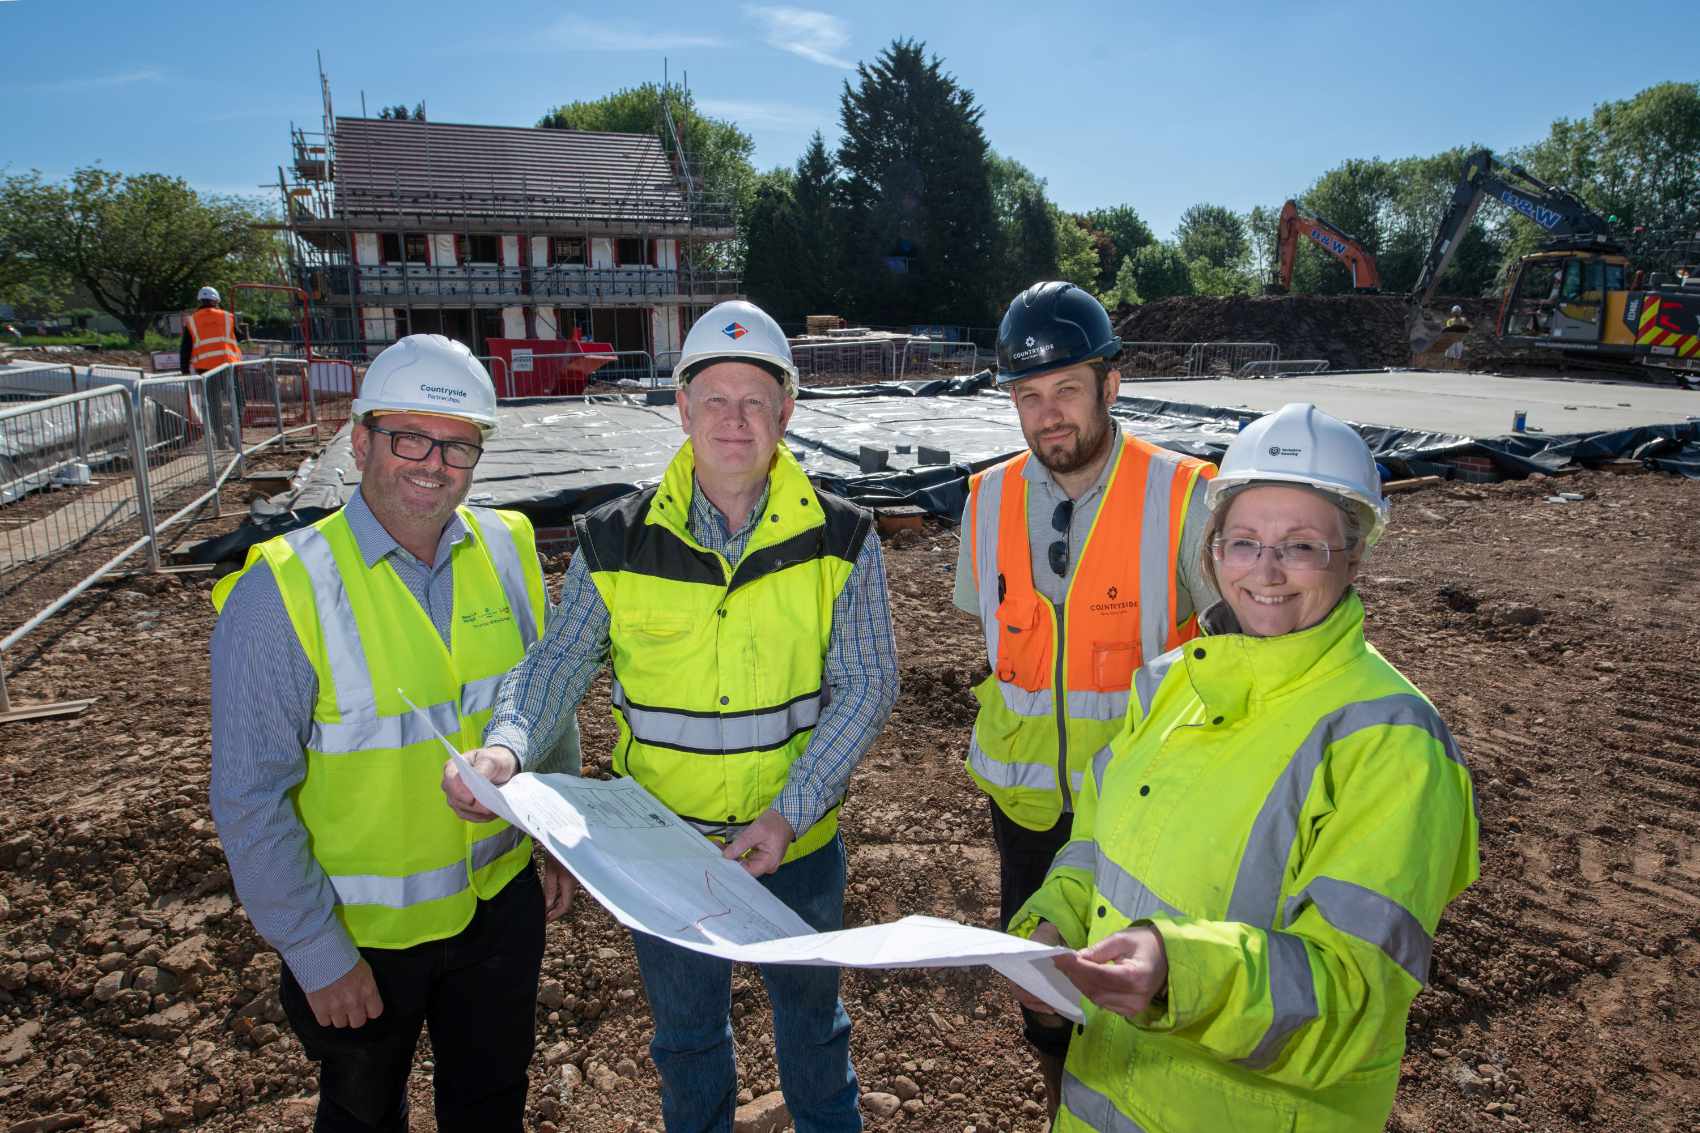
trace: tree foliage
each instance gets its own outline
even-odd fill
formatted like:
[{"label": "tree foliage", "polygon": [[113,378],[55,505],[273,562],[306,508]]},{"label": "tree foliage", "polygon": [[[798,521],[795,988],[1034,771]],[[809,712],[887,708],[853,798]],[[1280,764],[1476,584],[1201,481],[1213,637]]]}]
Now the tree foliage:
[{"label": "tree foliage", "polygon": [[927,57],[922,42],[897,39],[871,63],[858,63],[855,82],[846,81],[841,97],[838,163],[843,172],[846,302],[873,322],[987,323],[995,303],[990,293],[998,232],[988,167],[989,153],[973,94],[945,72],[938,56]]},{"label": "tree foliage", "polygon": [[1087,229],[1093,239],[1099,262],[1098,286],[1100,290],[1116,287],[1125,259],[1140,248],[1156,242],[1154,233],[1131,205],[1094,209],[1084,214]]},{"label": "tree foliage", "polygon": [[380,111],[378,117],[384,120],[416,121],[421,122],[426,121],[425,103],[421,99],[411,110],[404,104],[383,107]]},{"label": "tree foliage", "polygon": [[[541,117],[538,127],[590,131],[653,134],[662,139],[663,146],[671,153],[673,142],[665,128],[661,107],[665,97],[682,140],[697,192],[709,200],[729,203],[741,231],[746,229],[757,186],[757,176],[751,161],[754,141],[734,123],[699,113],[692,92],[679,87],[647,83],[592,100],[577,101],[557,106]],[[705,266],[737,269],[744,265],[745,241],[737,240],[708,245],[701,253]]]},{"label": "tree foliage", "polygon": [[1183,211],[1176,230],[1176,245],[1182,257],[1189,262],[1201,260],[1218,269],[1238,267],[1249,250],[1243,217],[1223,206],[1201,202]]},{"label": "tree foliage", "polygon": [[1131,282],[1136,292],[1146,301],[1194,294],[1194,288],[1188,263],[1174,244],[1165,242],[1144,245],[1129,256],[1128,261],[1132,269]]},{"label": "tree foliage", "polygon": [[240,279],[272,278],[274,238],[254,227],[263,218],[252,203],[236,198],[198,195],[184,180],[152,173],[129,176],[94,166],[76,170],[66,183],[45,182],[37,173],[7,177],[0,184],[0,244],[38,270],[53,273],[85,291],[94,304],[123,323],[133,340],[141,340],[154,317],[161,313],[191,307],[197,287],[209,283],[226,288]]},{"label": "tree foliage", "polygon": [[840,276],[842,218],[838,200],[838,169],[818,131],[794,170],[780,169],[761,175],[758,181],[747,230],[748,251],[744,277],[746,289],[752,300],[780,321],[799,321],[808,314],[834,311]]}]

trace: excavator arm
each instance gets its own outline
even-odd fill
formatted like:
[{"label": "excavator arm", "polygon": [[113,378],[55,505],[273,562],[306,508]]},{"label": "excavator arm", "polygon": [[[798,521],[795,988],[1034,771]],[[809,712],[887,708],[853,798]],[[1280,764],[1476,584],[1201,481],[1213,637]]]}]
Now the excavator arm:
[{"label": "excavator arm", "polygon": [[1283,207],[1277,226],[1277,289],[1282,293],[1290,291],[1298,242],[1301,237],[1307,239],[1344,264],[1351,273],[1354,290],[1361,292],[1377,292],[1380,287],[1380,277],[1374,256],[1357,240],[1324,219],[1302,214],[1295,200],[1288,200]]},{"label": "excavator arm", "polygon": [[1485,148],[1469,155],[1411,294],[1408,317],[1413,353],[1428,349],[1441,334],[1423,312],[1482,202],[1494,199],[1540,226],[1548,235],[1549,248],[1598,248],[1612,250],[1609,222],[1568,190],[1545,183],[1517,165],[1498,163]]}]

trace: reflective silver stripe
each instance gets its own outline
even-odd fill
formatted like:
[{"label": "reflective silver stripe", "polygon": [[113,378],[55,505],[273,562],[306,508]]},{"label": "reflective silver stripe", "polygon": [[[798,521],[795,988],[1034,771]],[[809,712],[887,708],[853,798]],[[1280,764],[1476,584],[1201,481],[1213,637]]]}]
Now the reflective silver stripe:
[{"label": "reflective silver stripe", "polygon": [[1050,718],[1053,713],[1053,698],[1050,688],[1033,691],[1025,690],[1014,684],[999,680],[997,684],[1006,708],[1014,714],[1029,717]]},{"label": "reflective silver stripe", "polygon": [[632,704],[619,681],[614,681],[610,698],[638,742],[713,755],[772,749],[782,745],[799,732],[816,725],[822,709],[822,696],[819,690],[772,709],[736,715],[702,715]]},{"label": "reflective silver stripe", "polygon": [[1321,718],[1302,742],[1270,790],[1248,836],[1225,919],[1265,928],[1275,928],[1282,883],[1298,829],[1299,817],[1314,778],[1329,746],[1370,727],[1409,726],[1422,729],[1444,746],[1448,757],[1463,766],[1462,758],[1434,708],[1420,696],[1404,693],[1346,705]]},{"label": "reflective silver stripe", "polygon": [[[1004,464],[988,470],[982,475],[978,490],[974,495],[973,559],[983,630],[989,662],[995,673],[999,630],[995,612],[999,604],[998,589],[997,550],[999,531],[1001,493],[1008,465]],[[1021,711],[1012,704],[1011,711]]]},{"label": "reflective silver stripe", "polygon": [[1094,867],[1097,853],[1095,843],[1087,839],[1068,841],[1055,856],[1047,873],[1047,879],[1061,869],[1070,868],[1091,871]]},{"label": "reflective silver stripe", "polygon": [[1271,931],[1267,934],[1269,981],[1273,1017],[1253,1053],[1237,1062],[1253,1070],[1265,1069],[1272,1064],[1291,1035],[1299,1028],[1319,1016],[1314,979],[1303,939],[1288,933]]},{"label": "reflective silver stripe", "polygon": [[1094,868],[1094,883],[1107,902],[1131,921],[1138,921],[1160,911],[1176,916],[1184,915],[1178,909],[1157,897],[1148,887],[1099,850]]},{"label": "reflective silver stripe", "polygon": [[1146,1133],[1141,1125],[1119,1110],[1107,1096],[1091,1088],[1065,1069],[1062,1084],[1062,1103],[1073,1117],[1098,1133]]},{"label": "reflective silver stripe", "polygon": [[1107,692],[1071,690],[1066,693],[1067,712],[1071,720],[1118,721],[1126,716],[1130,693],[1126,690]]},{"label": "reflective silver stripe", "polygon": [[1421,985],[1426,985],[1433,940],[1414,915],[1393,899],[1357,884],[1329,877],[1317,877],[1299,894],[1288,900],[1286,921],[1290,924],[1307,903],[1314,904],[1329,924],[1338,930],[1377,946]]},{"label": "reflective silver stripe", "polygon": [[537,612],[533,609],[518,546],[508,525],[490,509],[467,507],[477,525],[513,615],[519,625],[523,646],[528,649],[537,639]]},{"label": "reflective silver stripe", "polygon": [[971,738],[967,761],[971,769],[983,779],[999,789],[1020,788],[1053,792],[1057,791],[1056,770],[1052,764],[995,760],[980,747],[976,736]]},{"label": "reflective silver stripe", "polygon": [[507,675],[504,671],[463,685],[461,694],[460,715],[469,717],[493,709],[501,684]]},{"label": "reflective silver stripe", "polygon": [[1070,785],[1073,797],[1078,798],[1080,794],[1084,789],[1085,783],[1085,772],[1074,771],[1069,773]]},{"label": "reflective silver stripe", "polygon": [[[376,722],[376,702],[369,669],[358,626],[329,541],[317,527],[308,526],[286,534],[284,538],[302,563],[312,586],[321,636],[330,670],[341,726]],[[344,747],[320,750],[353,750]]]},{"label": "reflective silver stripe", "polygon": [[1097,751],[1092,758],[1092,772],[1099,796],[1102,797],[1105,778],[1109,764],[1113,757],[1113,748],[1107,743]]},{"label": "reflective silver stripe", "polygon": [[[456,895],[469,887],[470,881],[466,860],[459,860],[444,867],[403,876],[367,875],[333,875],[329,878],[342,905],[374,905],[397,909]],[[517,846],[526,835],[516,828],[508,827],[497,834],[475,843],[472,849],[472,869],[482,869]]]},{"label": "reflective silver stripe", "polygon": [[332,723],[313,721],[307,746],[313,751],[328,755],[349,754],[378,749],[396,749],[422,743],[433,744],[437,742],[437,734],[454,737],[460,730],[459,705],[454,702],[443,702],[422,707],[422,714],[407,710],[400,716],[380,717],[367,713],[364,717]]},{"label": "reflective silver stripe", "polygon": [[1178,467],[1175,459],[1153,454],[1148,460],[1144,508],[1141,518],[1139,573],[1140,583],[1140,614],[1143,658],[1154,658],[1165,651],[1172,629],[1169,619],[1169,596],[1174,583],[1175,569],[1171,552],[1170,491]]},{"label": "reflective silver stripe", "polygon": [[1141,708],[1142,717],[1150,715],[1157,690],[1169,671],[1181,655],[1181,650],[1175,649],[1156,657],[1145,664],[1134,675],[1133,688]]}]

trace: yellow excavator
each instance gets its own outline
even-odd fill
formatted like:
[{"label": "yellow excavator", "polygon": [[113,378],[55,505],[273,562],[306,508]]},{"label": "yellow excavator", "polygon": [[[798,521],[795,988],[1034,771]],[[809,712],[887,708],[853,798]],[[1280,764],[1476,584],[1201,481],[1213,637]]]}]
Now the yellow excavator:
[{"label": "yellow excavator", "polygon": [[1686,381],[1700,380],[1700,277],[1665,281],[1655,272],[1643,285],[1634,275],[1624,247],[1613,239],[1609,222],[1570,191],[1546,184],[1517,165],[1497,162],[1488,150],[1470,154],[1410,298],[1407,318],[1413,354],[1450,345],[1463,332],[1443,325],[1425,310],[1440,278],[1479,207],[1487,200],[1498,201],[1541,227],[1549,236],[1538,252],[1522,258],[1511,274],[1500,304],[1494,333],[1502,342],[1682,372]]}]

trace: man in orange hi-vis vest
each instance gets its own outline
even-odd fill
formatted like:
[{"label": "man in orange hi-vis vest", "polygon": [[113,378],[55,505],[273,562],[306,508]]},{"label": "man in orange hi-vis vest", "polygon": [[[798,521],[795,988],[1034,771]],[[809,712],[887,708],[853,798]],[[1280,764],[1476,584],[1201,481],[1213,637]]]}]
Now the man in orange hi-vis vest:
[{"label": "man in orange hi-vis vest", "polygon": [[[209,372],[222,365],[242,360],[234,314],[220,308],[220,295],[214,287],[204,285],[197,294],[198,308],[185,317],[179,352],[179,369],[184,374]],[[231,419],[231,394],[239,388],[234,373],[208,382],[207,394],[209,423],[224,447],[233,447],[236,427]]]},{"label": "man in orange hi-vis vest", "polygon": [[[972,477],[962,524],[954,603],[982,620],[991,674],[974,690],[980,704],[965,765],[987,796],[1000,863],[1001,928],[1038,888],[1071,831],[1073,800],[1095,755],[1117,733],[1126,712],[1132,676],[1140,665],[1196,635],[1196,615],[1217,597],[1202,568],[1203,492],[1215,466],[1153,445],[1123,432],[1108,412],[1120,387],[1113,361],[1122,349],[1103,306],[1089,293],[1063,281],[1032,285],[1013,300],[998,330],[996,383],[1010,393],[1029,450]],[[1025,1035],[1037,1050],[1051,1114],[1055,1117],[1070,1029],[1058,1019],[1025,1012]]]}]

